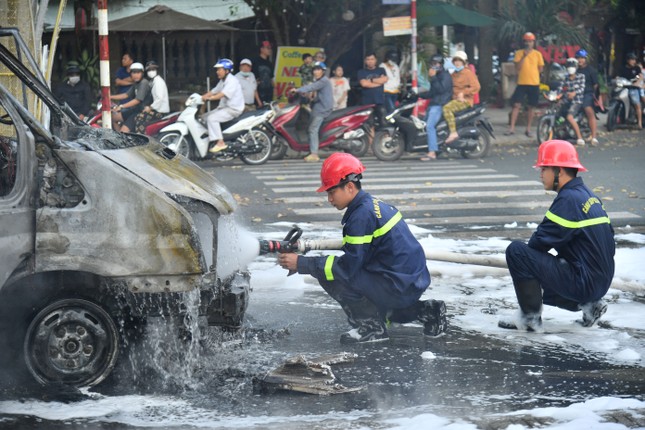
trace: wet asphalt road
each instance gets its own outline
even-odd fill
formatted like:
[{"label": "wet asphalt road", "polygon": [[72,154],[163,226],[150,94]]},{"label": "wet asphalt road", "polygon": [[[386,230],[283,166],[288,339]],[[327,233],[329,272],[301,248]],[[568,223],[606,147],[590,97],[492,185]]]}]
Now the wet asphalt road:
[{"label": "wet asphalt road", "polygon": [[[182,398],[192,405],[222,414],[242,417],[250,415],[280,416],[359,412],[356,420],[307,424],[311,428],[380,428],[374,417],[402,410],[465,418],[483,428],[503,428],[522,421],[495,422],[489,414],[548,406],[561,406],[591,398],[606,396],[642,398],[645,388],[645,372],[642,367],[612,364],[588,352],[559,346],[508,341],[465,330],[453,324],[444,336],[434,339],[423,338],[420,327],[399,326],[390,329],[391,339],[385,342],[347,347],[339,344],[338,337],[347,327],[342,310],[321,290],[306,289],[302,291],[256,288],[253,293],[244,332],[224,335],[218,329],[204,328],[197,352],[186,356],[187,345],[161,321],[150,324],[168,337],[145,343],[146,348],[124,354],[114,375],[93,391],[110,396],[133,394],[153,395],[160,394]],[[364,387],[360,393],[324,397],[287,393],[261,394],[254,391],[254,381],[294,354],[316,355],[344,351],[358,354],[356,362],[332,367],[341,383],[348,387]],[[614,155],[590,162],[608,168],[596,170],[594,180],[611,182],[612,189],[624,181],[626,188],[637,188],[642,194],[642,175],[636,176],[631,168],[619,169],[609,166],[610,161],[622,157],[635,165],[642,156],[642,146],[625,144],[622,151],[606,148]],[[264,191],[253,193],[260,185],[236,176],[242,170],[228,167],[217,175],[230,187],[235,183],[237,193],[248,193],[252,200],[240,209],[245,216],[263,218],[262,223],[285,220],[270,217],[277,207],[264,204]],[[44,422],[33,417],[0,416],[0,429],[79,429],[84,428],[129,429],[133,426],[83,419]],[[18,387],[5,385],[0,388],[0,400],[19,398],[76,401],[85,397],[77,393],[45,392],[29,385]],[[495,163],[512,171],[521,171],[533,155],[519,147],[516,152],[498,149],[485,163]],[[641,196],[629,197],[627,193],[618,193],[621,206],[641,211]],[[262,428],[302,428],[303,422],[288,423],[268,420]],[[420,355],[431,350],[437,358],[429,360]],[[161,350],[165,351],[162,358],[150,358]],[[187,424],[171,427],[178,429],[193,428]],[[219,169],[204,162],[209,171]],[[459,311],[449,306],[449,315]],[[14,381],[5,375],[0,381]]]}]

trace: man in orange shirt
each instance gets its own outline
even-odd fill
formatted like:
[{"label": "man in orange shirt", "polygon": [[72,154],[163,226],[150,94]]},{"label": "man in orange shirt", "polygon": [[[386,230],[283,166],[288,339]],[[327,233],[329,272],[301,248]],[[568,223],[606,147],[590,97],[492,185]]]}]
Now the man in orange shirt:
[{"label": "man in orange shirt", "polygon": [[504,135],[511,135],[515,133],[515,126],[521,105],[526,96],[527,101],[528,111],[527,127],[525,133],[527,137],[532,137],[531,132],[531,126],[533,115],[533,111],[538,103],[539,94],[540,74],[544,67],[544,61],[540,52],[535,49],[536,36],[532,33],[528,32],[523,35],[525,49],[516,51],[514,61],[518,75],[517,86],[511,99],[513,106],[510,123],[510,128]]}]

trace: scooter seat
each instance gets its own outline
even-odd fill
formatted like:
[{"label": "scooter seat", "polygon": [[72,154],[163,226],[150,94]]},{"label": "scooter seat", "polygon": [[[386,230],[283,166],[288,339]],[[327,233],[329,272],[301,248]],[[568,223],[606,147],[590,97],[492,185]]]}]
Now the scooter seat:
[{"label": "scooter seat", "polygon": [[329,122],[342,117],[350,115],[351,113],[359,111],[368,108],[373,108],[373,105],[360,105],[358,106],[354,106],[341,109],[335,110],[329,115],[324,119],[324,122]]},{"label": "scooter seat", "polygon": [[262,110],[251,111],[242,113],[241,115],[231,120],[221,123],[220,124],[221,130],[225,130],[237,122],[245,118],[247,118],[253,116],[257,116],[262,114],[264,109],[260,109]]},{"label": "scooter seat", "polygon": [[484,104],[479,104],[460,111],[455,114],[455,120],[458,121],[469,117],[475,115],[479,115],[485,108]]}]

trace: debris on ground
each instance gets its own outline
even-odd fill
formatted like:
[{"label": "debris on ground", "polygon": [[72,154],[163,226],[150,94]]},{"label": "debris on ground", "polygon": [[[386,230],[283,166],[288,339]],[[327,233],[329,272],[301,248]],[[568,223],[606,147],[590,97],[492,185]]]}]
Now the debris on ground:
[{"label": "debris on ground", "polygon": [[331,354],[308,358],[303,355],[288,357],[281,366],[267,373],[264,377],[254,380],[254,388],[261,393],[273,393],[277,391],[292,391],[310,394],[324,395],[350,393],[360,391],[364,387],[356,387],[352,388],[346,387],[339,383],[331,368],[332,365],[352,362],[357,358],[357,354],[344,352],[337,354]]}]

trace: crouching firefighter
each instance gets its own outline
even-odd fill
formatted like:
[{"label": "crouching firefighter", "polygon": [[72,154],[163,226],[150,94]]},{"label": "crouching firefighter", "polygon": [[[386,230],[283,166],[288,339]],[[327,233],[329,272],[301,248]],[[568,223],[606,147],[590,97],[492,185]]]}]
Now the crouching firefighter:
[{"label": "crouching firefighter", "polygon": [[347,209],[342,219],[343,231],[343,255],[310,257],[289,253],[279,254],[279,263],[283,268],[314,276],[329,295],[339,303],[346,314],[352,329],[340,337],[341,343],[351,343],[383,340],[387,339],[386,321],[404,323],[418,320],[424,323],[424,335],[437,336],[446,329],[446,308],[444,302],[435,300],[419,301],[420,296],[427,289],[431,282],[423,248],[414,237],[397,209],[362,190],[360,181],[365,168],[358,159],[348,153],[334,153],[323,162],[320,175],[322,184],[317,192],[327,192],[328,202],[338,210]]},{"label": "crouching firefighter", "polygon": [[[588,171],[580,162],[575,147],[567,141],[553,140],[542,143],[538,150],[538,160],[534,167],[540,169],[540,177],[546,190],[554,190],[558,194],[528,243],[513,241],[506,250],[506,258],[520,309],[514,318],[500,319],[498,326],[505,328],[542,331],[542,304],[559,307],[573,312],[582,311],[582,325],[590,328],[606,311],[607,305],[602,299],[609,289],[614,273],[614,257],[615,251],[614,232],[607,214],[600,199],[577,177],[577,173]],[[558,252],[556,256],[549,253],[552,248]]]}]

